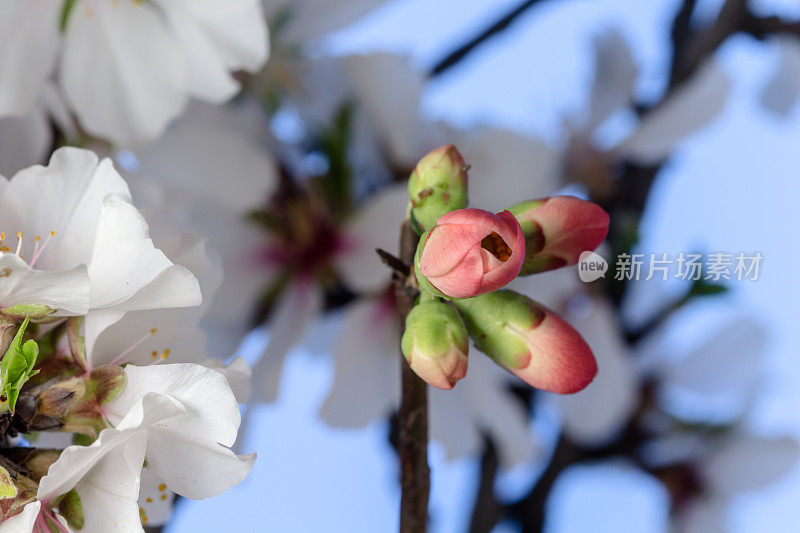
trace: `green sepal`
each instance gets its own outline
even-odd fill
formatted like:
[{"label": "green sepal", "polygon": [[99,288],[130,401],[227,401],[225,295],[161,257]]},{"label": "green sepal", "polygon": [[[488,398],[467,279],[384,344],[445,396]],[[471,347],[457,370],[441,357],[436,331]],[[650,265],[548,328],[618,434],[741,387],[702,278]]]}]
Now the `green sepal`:
[{"label": "green sepal", "polygon": [[9,410],[13,413],[15,409],[17,398],[22,388],[31,376],[35,375],[38,371],[33,370],[39,351],[37,343],[32,339],[27,341],[23,344],[22,340],[30,319],[26,317],[24,321],[18,330],[0,364],[0,392],[7,403]]},{"label": "green sepal", "polygon": [[528,297],[510,290],[499,290],[490,293],[470,298],[453,300],[454,304],[460,312],[469,333],[476,347],[503,366],[514,369],[525,365],[529,357],[529,347],[525,338],[525,333],[537,327],[546,316],[542,308]]},{"label": "green sepal", "polygon": [[17,497],[18,491],[11,475],[4,467],[0,466],[0,500]]},{"label": "green sepal", "polygon": [[55,309],[45,305],[31,304],[19,304],[14,306],[2,309],[2,314],[16,318],[20,318],[27,317],[33,319],[38,319],[43,318],[55,312]]},{"label": "green sepal", "polygon": [[82,529],[85,521],[85,516],[80,497],[75,489],[72,489],[64,495],[58,505],[59,514],[65,518],[70,527],[74,529]]}]

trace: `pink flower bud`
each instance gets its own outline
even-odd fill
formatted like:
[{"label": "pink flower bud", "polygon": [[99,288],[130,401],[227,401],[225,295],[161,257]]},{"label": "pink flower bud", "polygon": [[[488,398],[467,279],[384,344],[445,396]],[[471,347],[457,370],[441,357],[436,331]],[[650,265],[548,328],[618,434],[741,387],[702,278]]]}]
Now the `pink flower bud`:
[{"label": "pink flower bud", "polygon": [[406,319],[406,326],[401,343],[402,351],[413,371],[422,379],[431,385],[446,390],[452,389],[456,383],[466,375],[468,366],[469,337],[459,313],[449,304],[439,301],[421,303],[414,307]]},{"label": "pink flower bud", "polygon": [[525,296],[509,290],[504,290],[474,298],[453,301],[461,313],[470,335],[478,348],[500,365],[533,387],[561,394],[573,393],[582,390],[593,380],[598,370],[597,364],[590,348],[577,331],[555,313]]},{"label": "pink flower bud", "polygon": [[555,196],[543,199],[521,202],[509,208],[518,220],[523,230],[526,240],[526,257],[522,270],[522,276],[578,263],[581,252],[595,249],[605,238],[608,232],[609,216],[603,209],[594,203],[569,196]]},{"label": "pink flower bud", "polygon": [[494,291],[506,285],[518,275],[525,258],[525,237],[518,221],[508,210],[495,215],[488,211],[468,208],[450,212],[440,217],[435,227],[423,237],[422,247],[418,265],[419,273],[436,289],[445,295],[455,298],[467,298]]}]

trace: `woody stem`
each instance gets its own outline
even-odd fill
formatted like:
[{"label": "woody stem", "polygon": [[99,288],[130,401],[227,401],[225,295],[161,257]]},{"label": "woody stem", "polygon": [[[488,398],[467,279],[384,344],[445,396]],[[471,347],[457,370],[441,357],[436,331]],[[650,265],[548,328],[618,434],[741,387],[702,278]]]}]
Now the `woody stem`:
[{"label": "woody stem", "polygon": [[[401,466],[401,490],[400,533],[416,533],[425,532],[427,528],[428,506],[430,486],[430,472],[427,459],[428,429],[427,385],[411,369],[403,357],[401,357],[401,401],[399,413],[399,455]],[[417,294],[412,270],[403,280],[400,276],[395,276],[397,308],[403,328],[407,317],[414,305]],[[413,265],[414,257],[419,238],[412,229],[410,224],[407,220],[401,227],[401,258],[406,265]]]}]

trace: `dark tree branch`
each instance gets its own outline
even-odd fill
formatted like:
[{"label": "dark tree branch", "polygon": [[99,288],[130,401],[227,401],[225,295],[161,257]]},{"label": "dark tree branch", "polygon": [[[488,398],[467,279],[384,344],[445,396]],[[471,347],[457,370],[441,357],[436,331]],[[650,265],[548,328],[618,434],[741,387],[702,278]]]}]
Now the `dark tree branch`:
[{"label": "dark tree branch", "polygon": [[[401,533],[424,533],[427,529],[428,507],[430,484],[430,473],[427,458],[428,434],[427,384],[413,372],[401,355],[400,360],[402,371],[401,383],[402,393],[399,415],[399,455],[401,466],[401,495],[400,528]],[[397,306],[402,325],[415,304],[417,294],[414,276],[408,273],[405,278],[395,277],[395,287]],[[409,221],[405,221],[401,229],[401,261],[408,265],[412,265],[419,238],[413,230]]]},{"label": "dark tree branch", "polygon": [[496,448],[489,437],[485,437],[484,453],[481,462],[480,480],[472,513],[470,528],[470,533],[490,533],[502,517],[503,513],[503,505],[495,498],[493,487],[499,464]]},{"label": "dark tree branch", "polygon": [[468,55],[482,44],[487,41],[492,37],[502,32],[506,29],[526,11],[541,0],[526,0],[496,21],[485,30],[449,54],[434,65],[430,72],[430,77],[435,77],[450,69],[461,61]]}]

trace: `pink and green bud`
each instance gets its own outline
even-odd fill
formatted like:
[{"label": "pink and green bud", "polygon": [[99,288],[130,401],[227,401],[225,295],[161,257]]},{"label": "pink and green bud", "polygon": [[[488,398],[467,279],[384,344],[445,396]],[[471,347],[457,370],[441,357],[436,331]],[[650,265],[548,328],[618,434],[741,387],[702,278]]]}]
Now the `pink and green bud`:
[{"label": "pink and green bud", "polygon": [[523,295],[508,290],[504,290],[468,299],[453,301],[462,315],[470,335],[478,348],[493,359],[498,364],[530,385],[536,388],[561,394],[575,393],[587,387],[597,374],[597,365],[590,348],[577,331],[555,313]]},{"label": "pink and green bud", "polygon": [[439,217],[449,212],[466,207],[467,203],[467,166],[458,150],[452,145],[447,145],[433,150],[420,160],[409,179],[408,185],[411,207],[410,211],[413,219],[423,231],[431,229]]},{"label": "pink and green bud", "polygon": [[516,218],[508,210],[497,214],[482,210],[469,208],[451,212],[440,217],[436,226],[420,239],[416,264],[418,278],[425,278],[421,285],[428,283],[444,296],[455,298],[467,298],[497,290],[512,281],[519,273],[525,258],[525,236]]},{"label": "pink and green bud", "polygon": [[595,250],[608,234],[609,215],[597,204],[570,196],[555,196],[548,198],[521,202],[508,209],[517,218],[525,235],[526,249],[526,256],[520,275],[527,275],[576,264],[581,252]]},{"label": "pink and green bud", "polygon": [[406,318],[406,325],[401,344],[402,351],[412,370],[422,379],[432,386],[447,390],[452,389],[455,384],[466,375],[468,364],[468,352],[469,340],[466,328],[458,312],[448,304],[440,301],[433,301],[417,304]]}]

